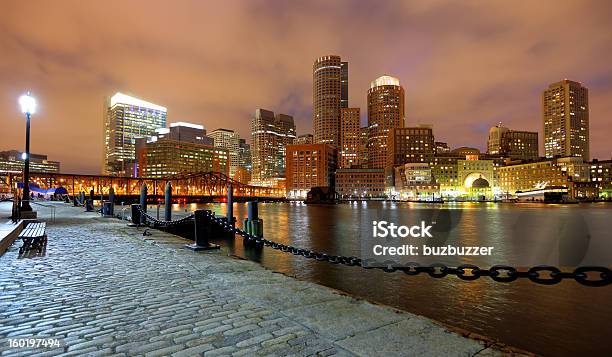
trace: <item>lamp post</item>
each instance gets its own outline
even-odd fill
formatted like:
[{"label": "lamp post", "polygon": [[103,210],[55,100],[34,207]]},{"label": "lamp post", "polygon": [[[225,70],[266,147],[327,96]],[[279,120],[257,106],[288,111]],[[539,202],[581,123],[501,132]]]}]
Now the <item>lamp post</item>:
[{"label": "lamp post", "polygon": [[36,100],[29,93],[22,95],[19,99],[19,104],[20,104],[22,113],[26,114],[26,143],[25,150],[24,177],[22,200],[21,211],[32,211],[29,201],[30,200],[29,181],[30,148],[30,116],[36,112]]}]

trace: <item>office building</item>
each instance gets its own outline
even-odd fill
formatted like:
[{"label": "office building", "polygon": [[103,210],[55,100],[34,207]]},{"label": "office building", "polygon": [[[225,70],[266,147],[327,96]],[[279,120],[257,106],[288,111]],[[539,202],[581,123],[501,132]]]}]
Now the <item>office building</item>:
[{"label": "office building", "polygon": [[366,125],[366,127],[361,127],[360,130],[359,156],[359,163],[360,167],[365,168],[369,167],[368,166],[368,143],[369,133],[369,129]]},{"label": "office building", "polygon": [[402,88],[398,79],[390,76],[382,76],[371,82],[367,97],[369,137],[368,138],[368,159],[370,168],[385,168],[387,160],[388,144],[388,139],[389,133],[392,129],[404,127],[405,118],[404,105],[404,89]]},{"label": "office building", "polygon": [[305,144],[303,145],[291,145],[287,146],[286,166],[286,187],[288,198],[305,198],[309,190],[313,187],[334,187],[333,174],[337,167],[336,163],[337,153],[336,148],[330,145],[324,144]]},{"label": "office building", "polygon": [[120,93],[117,93],[111,97],[107,98],[106,113],[104,122],[103,149],[103,173],[109,175],[134,176],[133,168],[136,160],[135,145],[136,137],[147,137],[155,134],[155,129],[166,127],[167,111],[165,107]]},{"label": "office building", "polygon": [[341,63],[341,108],[348,108],[349,106],[349,102],[348,104],[349,99],[348,92],[349,86],[348,82],[349,72],[349,66],[348,62],[344,61],[342,62]]},{"label": "office building", "polygon": [[251,148],[250,144],[247,143],[245,139],[239,139],[239,166],[244,168],[249,172],[249,176],[252,170],[252,161]]},{"label": "office building", "polygon": [[138,172],[140,177],[155,178],[164,178],[175,175],[181,175],[214,171],[229,175],[229,171],[230,163],[228,150],[196,142],[175,140],[168,138],[164,138],[151,137],[137,139]]},{"label": "office building", "polygon": [[330,144],[336,147],[340,147],[340,109],[344,107],[348,107],[348,62],[342,62],[340,56],[331,55],[321,57],[316,60],[313,65],[313,125],[314,143]]},{"label": "office building", "polygon": [[385,188],[385,178],[384,169],[354,168],[338,169],[335,177],[336,191],[340,198],[349,199],[376,198],[382,198],[386,197]]},{"label": "office building", "polygon": [[293,144],[296,145],[312,144],[314,143],[313,136],[312,134],[302,134],[304,135],[300,135],[295,139]]},{"label": "office building", "polygon": [[436,148],[433,133],[433,129],[429,126],[421,126],[417,127],[407,127],[390,129],[388,140],[388,147],[387,166],[394,167],[408,163],[428,163],[436,152]]},{"label": "office building", "polygon": [[[23,152],[16,150],[0,151],[0,174],[11,173],[23,173],[25,161]],[[30,153],[30,164],[29,168],[31,172],[60,173],[60,162],[48,160],[47,155],[43,155]]]},{"label": "office building", "polygon": [[257,109],[251,123],[251,129],[252,137],[251,144],[252,166],[252,183],[257,185],[270,186],[275,186],[280,178],[284,179],[285,175],[285,168],[286,146],[292,144],[296,138],[295,125],[292,117],[288,115],[282,114],[275,115],[274,112],[263,109]]},{"label": "office building", "polygon": [[567,176],[562,170],[561,166],[558,165],[554,159],[550,159],[542,161],[504,166],[499,168],[499,185],[502,192],[507,195],[513,195],[518,191],[530,191],[538,189],[543,189],[547,187],[567,187]]},{"label": "office building", "polygon": [[230,159],[230,177],[234,177],[237,169],[240,165],[240,140],[239,135],[232,130],[228,129],[219,128],[210,132],[208,135],[214,140],[214,146],[219,148],[223,148],[228,150]]},{"label": "office building", "polygon": [[511,130],[499,124],[489,130],[489,134],[487,142],[487,153],[490,155],[496,155],[510,158],[514,160],[536,160],[539,158],[538,147],[538,132],[521,131]]},{"label": "office building", "polygon": [[544,144],[544,150],[546,158],[573,156],[581,156],[585,161],[589,161],[589,112],[588,89],[577,82],[566,80],[551,84],[542,94],[542,113]]},{"label": "office building", "polygon": [[359,165],[360,135],[361,131],[360,124],[360,108],[341,108],[341,133],[340,138],[341,141],[339,153],[339,168],[350,168]]}]

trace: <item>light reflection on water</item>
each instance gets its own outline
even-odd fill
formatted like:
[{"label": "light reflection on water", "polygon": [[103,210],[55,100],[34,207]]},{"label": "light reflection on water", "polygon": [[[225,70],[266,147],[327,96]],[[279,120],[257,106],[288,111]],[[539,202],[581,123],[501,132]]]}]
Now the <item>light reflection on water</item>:
[{"label": "light reflection on water", "polygon": [[[361,297],[435,319],[449,325],[484,335],[523,349],[545,355],[612,355],[610,343],[602,343],[602,338],[612,338],[612,287],[595,288],[583,286],[573,281],[567,281],[551,286],[540,285],[527,281],[518,281],[507,284],[495,282],[485,277],[468,283],[455,277],[436,279],[424,275],[412,276],[329,264],[265,248],[260,252],[243,248],[240,238],[219,242],[235,255],[254,260],[271,269],[338,289]],[[409,213],[410,209],[423,208],[424,204],[385,202],[355,202],[347,204],[328,206],[323,205],[309,206],[299,203],[259,203],[259,214],[264,222],[265,237],[281,243],[338,255],[360,255],[360,227],[356,222],[369,220],[373,210],[382,209],[391,217]],[[558,234],[558,229],[540,222],[571,222],[577,216],[585,217],[591,231],[597,234],[609,234],[610,224],[601,224],[612,216],[612,204],[573,205],[453,203],[442,205],[446,208],[464,210],[458,231],[462,242],[475,245],[483,245],[476,237],[487,236],[491,244],[500,247],[502,257],[520,248],[507,243],[512,236],[521,235],[528,229],[534,229],[540,235]],[[226,204],[194,205],[188,203],[187,207],[175,205],[176,216],[186,208],[190,211],[196,208],[210,209],[221,215],[226,211]],[[247,213],[247,204],[237,203],[233,208],[239,227]],[[523,240],[519,244],[542,244],[535,240]],[[508,216],[519,221],[507,223]],[[605,243],[609,249],[612,239]],[[428,205],[433,209],[441,205]]]}]

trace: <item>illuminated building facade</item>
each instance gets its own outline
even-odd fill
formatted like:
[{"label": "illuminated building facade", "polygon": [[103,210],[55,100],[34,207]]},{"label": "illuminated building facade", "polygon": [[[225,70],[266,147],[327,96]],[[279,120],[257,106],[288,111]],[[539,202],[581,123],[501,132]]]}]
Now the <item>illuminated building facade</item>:
[{"label": "illuminated building facade", "polygon": [[392,129],[404,127],[405,118],[404,105],[404,89],[402,88],[398,79],[390,76],[382,76],[371,82],[370,88],[367,95],[369,136],[368,137],[368,168],[384,168],[387,162],[388,142],[389,133]]},{"label": "illuminated building facade", "polygon": [[[319,144],[328,144],[339,148],[340,142],[340,110],[342,106],[343,88],[348,89],[348,63],[344,62],[346,71],[346,87],[343,82],[343,63],[340,56],[332,55],[319,57],[313,64],[313,125],[314,143]],[[348,91],[345,95],[348,107]]]},{"label": "illuminated building facade", "polygon": [[336,148],[330,145],[324,144],[306,144],[302,145],[291,145],[287,146],[286,166],[286,187],[288,198],[305,198],[309,190],[313,187],[319,187],[323,186],[330,187],[334,186],[333,174],[337,166],[336,160],[337,156]]},{"label": "illuminated building facade", "polygon": [[252,138],[251,143],[252,165],[252,184],[256,185],[265,186],[275,185],[277,180],[285,177],[285,168],[286,146],[293,144],[296,137],[295,125],[292,117],[288,115],[282,114],[275,115],[274,112],[263,109],[257,109],[251,123],[251,130]]},{"label": "illuminated building facade", "polygon": [[210,132],[208,136],[214,139],[214,146],[220,148],[227,149],[229,153],[230,161],[230,177],[234,177],[236,171],[240,165],[240,140],[239,135],[232,130],[228,129],[219,128]]},{"label": "illuminated building facade", "polygon": [[387,166],[395,167],[407,163],[423,162],[428,163],[435,154],[436,150],[432,128],[428,126],[413,127],[395,128],[389,131],[388,144]]},{"label": "illuminated building facade", "polygon": [[498,169],[499,181],[499,187],[503,193],[513,195],[518,191],[528,191],[540,188],[561,186],[567,187],[568,180],[566,174],[562,171],[562,167],[558,165],[555,160],[551,159],[537,162],[504,166]]},{"label": "illuminated building facade", "polygon": [[[163,178],[176,175],[206,172],[214,171],[229,175],[230,162],[228,149],[225,149],[188,141],[181,141],[164,138],[155,140],[154,139],[139,139],[138,152],[138,164],[140,177],[153,178]],[[147,141],[141,145],[142,140]]]},{"label": "illuminated building facade", "polygon": [[340,198],[347,199],[378,198],[382,198],[386,197],[385,188],[385,178],[384,169],[354,168],[337,169],[335,179],[336,187],[336,191]]},{"label": "illuminated building facade", "polygon": [[359,165],[363,168],[367,168],[368,166],[368,146],[369,128],[367,127],[361,127],[360,130],[359,154]]},{"label": "illuminated building facade", "polygon": [[612,160],[601,160],[594,159],[590,164],[590,174],[591,182],[595,183],[601,197],[605,198],[612,199]]},{"label": "illuminated building facade", "polygon": [[137,137],[147,137],[155,134],[155,129],[166,127],[167,112],[166,108],[119,92],[107,99],[107,107],[104,126],[103,166],[102,170],[104,174],[113,175],[132,176],[136,173],[132,170],[136,161],[135,143]]},{"label": "illuminated building facade", "polygon": [[250,144],[247,143],[245,139],[240,139],[239,142],[239,166],[246,169],[249,173],[249,177],[252,170],[252,161],[251,148]]},{"label": "illuminated building facade", "polygon": [[508,157],[515,160],[536,160],[539,158],[538,141],[538,133],[535,132],[511,130],[500,125],[490,128],[487,143],[487,153],[491,155],[498,155],[504,157]]},{"label": "illuminated building facade", "polygon": [[360,122],[360,108],[341,108],[341,141],[339,153],[339,158],[340,168],[350,168],[359,165],[360,133],[361,133]]},{"label": "illuminated building facade", "polygon": [[[23,157],[24,153],[17,150],[0,151],[0,173],[22,173],[24,169],[24,161]],[[30,153],[30,172],[43,172],[58,173],[60,170],[60,162],[48,160],[47,155],[34,154]]]},{"label": "illuminated building facade", "polygon": [[581,156],[585,161],[589,161],[589,112],[588,89],[577,82],[567,79],[550,85],[542,94],[542,107],[544,142],[544,149],[546,158],[573,156]]},{"label": "illuminated building facade", "polygon": [[439,185],[435,181],[429,163],[418,162],[420,163],[407,163],[403,165],[395,167],[395,192],[398,197],[393,197],[403,200],[432,200],[439,197],[440,189]]},{"label": "illuminated building facade", "polygon": [[348,93],[349,85],[349,63],[344,60],[341,64],[341,97],[340,108],[349,108],[349,99]]}]

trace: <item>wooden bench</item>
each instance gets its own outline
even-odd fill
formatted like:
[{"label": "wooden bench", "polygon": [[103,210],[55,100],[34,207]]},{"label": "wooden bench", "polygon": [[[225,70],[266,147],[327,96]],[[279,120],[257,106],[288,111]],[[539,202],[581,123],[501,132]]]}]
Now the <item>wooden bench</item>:
[{"label": "wooden bench", "polygon": [[47,243],[46,227],[46,223],[42,222],[37,222],[35,223],[28,223],[25,229],[17,236],[23,240],[23,245],[19,250],[19,254],[23,254],[23,253],[32,249],[36,249],[41,254],[43,247],[45,247]]}]

